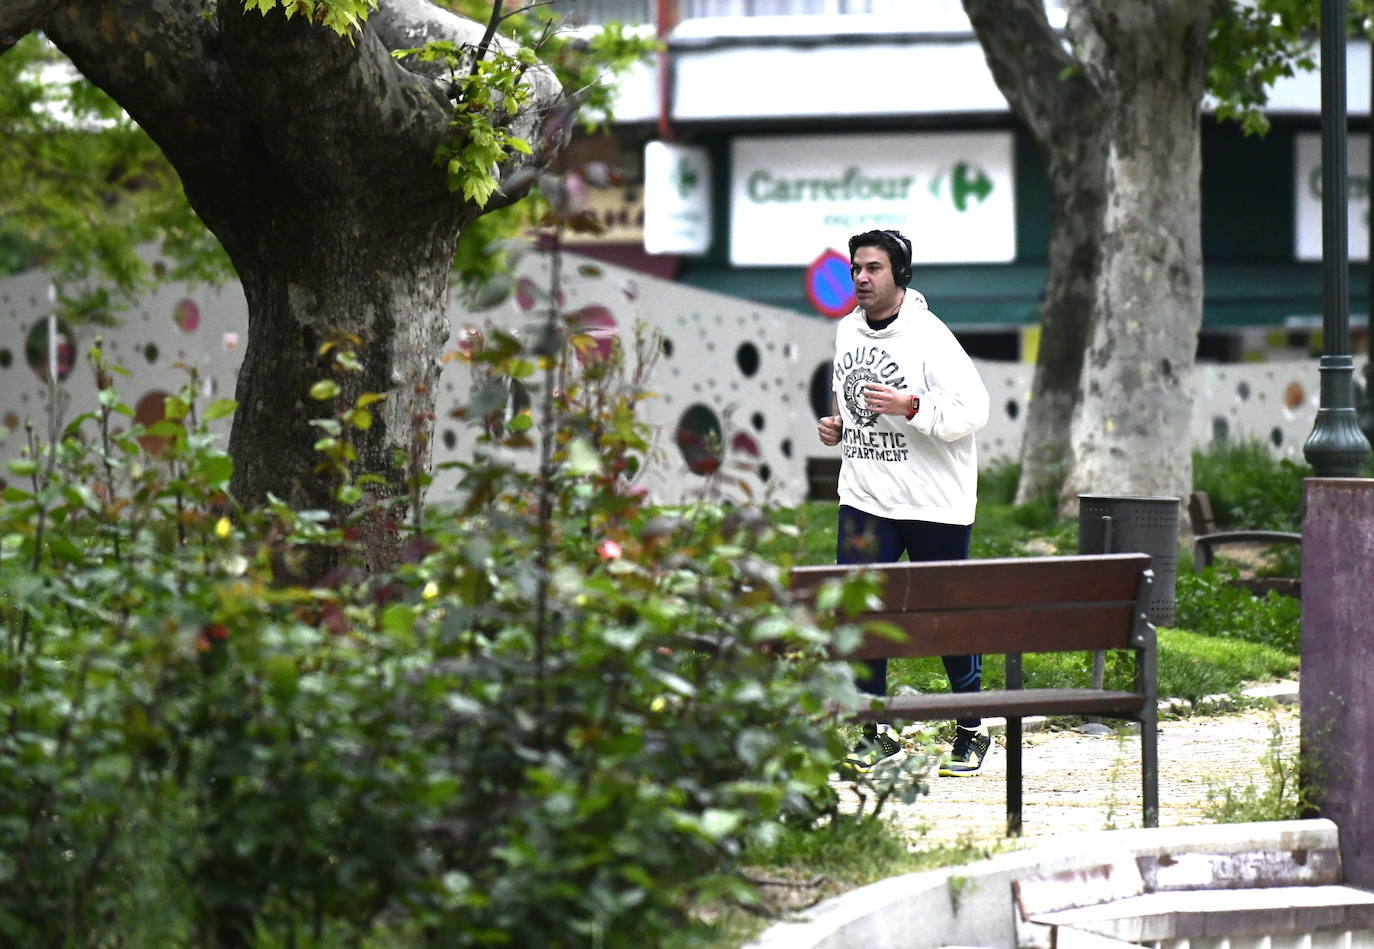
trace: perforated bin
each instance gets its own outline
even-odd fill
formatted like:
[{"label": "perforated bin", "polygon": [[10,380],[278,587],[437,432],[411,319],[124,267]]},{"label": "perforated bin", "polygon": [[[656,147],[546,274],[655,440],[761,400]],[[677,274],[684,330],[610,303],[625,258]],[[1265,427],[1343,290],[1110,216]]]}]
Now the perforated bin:
[{"label": "perforated bin", "polygon": [[1175,497],[1116,496],[1108,495],[1079,495],[1079,528],[1078,553],[1085,554],[1141,552],[1151,555],[1154,580],[1147,616],[1154,625],[1173,626],[1176,613],[1176,576],[1180,499]]}]

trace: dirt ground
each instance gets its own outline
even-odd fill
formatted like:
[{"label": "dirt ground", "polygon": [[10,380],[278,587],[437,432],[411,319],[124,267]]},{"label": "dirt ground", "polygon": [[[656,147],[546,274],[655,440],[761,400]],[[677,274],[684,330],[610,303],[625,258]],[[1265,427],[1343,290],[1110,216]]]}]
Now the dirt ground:
[{"label": "dirt ground", "polygon": [[[1272,786],[1274,757],[1290,765],[1297,757],[1299,725],[1298,705],[1277,705],[1270,709],[1251,709],[1227,714],[1162,721],[1159,727],[1159,786],[1161,827],[1205,823],[1204,811],[1229,788],[1240,792],[1249,785],[1261,791]],[[1031,844],[1038,838],[1070,832],[1141,827],[1139,735],[1093,735],[1074,730],[1029,731],[1024,737],[1024,840]],[[1000,734],[979,774],[967,778],[930,777],[930,793],[909,805],[895,805],[897,819],[932,844],[1000,839],[1005,826],[1005,752]]]}]

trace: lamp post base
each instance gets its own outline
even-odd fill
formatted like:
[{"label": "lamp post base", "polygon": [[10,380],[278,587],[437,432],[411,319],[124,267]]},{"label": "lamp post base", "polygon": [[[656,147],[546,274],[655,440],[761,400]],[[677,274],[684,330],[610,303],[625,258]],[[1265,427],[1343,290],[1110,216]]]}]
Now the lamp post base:
[{"label": "lamp post base", "polygon": [[1359,477],[1370,454],[1370,445],[1359,425],[1354,405],[1353,377],[1354,369],[1353,359],[1350,355],[1321,356],[1320,365],[1321,403],[1313,429],[1304,444],[1303,453],[1318,477]]}]

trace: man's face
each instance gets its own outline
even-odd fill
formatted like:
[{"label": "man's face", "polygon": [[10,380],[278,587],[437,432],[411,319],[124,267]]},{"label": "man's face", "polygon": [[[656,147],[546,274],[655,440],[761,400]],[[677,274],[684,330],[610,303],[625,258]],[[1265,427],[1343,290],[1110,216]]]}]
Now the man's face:
[{"label": "man's face", "polygon": [[858,305],[875,319],[884,319],[895,311],[903,296],[903,289],[896,284],[887,251],[877,246],[864,246],[857,249],[853,258],[851,272],[853,277]]}]

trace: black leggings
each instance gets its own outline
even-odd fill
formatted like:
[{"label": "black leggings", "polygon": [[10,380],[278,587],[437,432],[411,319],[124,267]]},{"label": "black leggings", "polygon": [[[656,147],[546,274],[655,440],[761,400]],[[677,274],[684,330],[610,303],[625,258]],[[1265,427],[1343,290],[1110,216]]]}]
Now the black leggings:
[{"label": "black leggings", "polygon": [[[904,552],[909,561],[962,560],[968,557],[972,526],[947,524],[913,520],[896,520],[872,515],[842,504],[839,509],[836,562],[840,564],[896,562]],[[953,692],[960,693],[981,691],[982,655],[942,656],[943,664]],[[863,661],[868,673],[855,682],[861,692],[878,695],[887,695],[887,659]],[[967,728],[977,728],[982,719],[960,719],[958,724]]]}]

